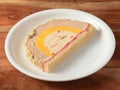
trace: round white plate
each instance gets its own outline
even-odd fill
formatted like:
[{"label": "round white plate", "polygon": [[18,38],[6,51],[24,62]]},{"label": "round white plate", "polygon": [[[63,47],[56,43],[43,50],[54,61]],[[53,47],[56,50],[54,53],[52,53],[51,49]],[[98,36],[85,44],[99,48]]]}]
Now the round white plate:
[{"label": "round white plate", "polygon": [[[69,9],[50,9],[52,10],[47,10],[38,12],[33,14],[26,17],[20,21],[15,25],[13,27],[8,34],[5,43],[5,51],[8,58],[11,64],[17,69],[23,73],[31,77],[42,80],[53,81],[68,81],[78,79],[85,77],[94,73],[100,69],[109,61],[112,56],[114,52],[115,46],[115,39],[113,34],[109,26],[103,21],[97,17],[88,13],[81,11]],[[96,27],[97,31],[96,35],[86,44],[85,44],[76,51],[70,56],[60,65],[52,72],[50,73],[45,73],[40,70],[30,62],[26,56],[24,45],[24,41],[27,34],[31,32],[34,28],[41,24],[43,24],[51,20],[55,20],[53,19],[67,19],[78,20],[88,22],[92,24]]]}]

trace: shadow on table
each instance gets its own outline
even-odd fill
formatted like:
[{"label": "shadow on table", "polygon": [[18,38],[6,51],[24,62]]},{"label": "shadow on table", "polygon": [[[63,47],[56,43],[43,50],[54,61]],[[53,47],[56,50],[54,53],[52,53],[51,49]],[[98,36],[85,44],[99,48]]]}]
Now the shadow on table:
[{"label": "shadow on table", "polygon": [[49,90],[81,90],[79,89],[84,90],[94,90],[92,89],[99,90],[105,90],[103,89],[107,90],[111,90],[115,89],[116,90],[115,88],[116,84],[120,83],[118,82],[112,78],[108,76],[101,74],[97,73],[95,74],[94,74],[86,78],[81,79],[72,81],[62,82],[43,82],[43,85],[45,85],[49,88],[52,88]]}]

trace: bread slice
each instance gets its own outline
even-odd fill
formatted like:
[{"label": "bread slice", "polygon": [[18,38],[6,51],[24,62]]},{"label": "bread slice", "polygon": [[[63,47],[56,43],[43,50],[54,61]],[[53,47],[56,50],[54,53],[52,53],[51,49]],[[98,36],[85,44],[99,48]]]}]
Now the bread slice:
[{"label": "bread slice", "polygon": [[[31,34],[29,34],[27,39],[26,40],[25,45],[28,58],[29,57],[33,64],[40,68],[42,71],[46,72],[50,72],[56,67],[63,61],[65,60],[65,58],[82,45],[86,42],[94,35],[96,31],[94,27],[90,23],[77,21],[73,20],[66,20],[62,19],[64,20],[57,20],[51,21],[45,24],[41,25],[34,30]],[[53,29],[50,29],[51,28]],[[68,29],[70,30],[67,30]]]}]

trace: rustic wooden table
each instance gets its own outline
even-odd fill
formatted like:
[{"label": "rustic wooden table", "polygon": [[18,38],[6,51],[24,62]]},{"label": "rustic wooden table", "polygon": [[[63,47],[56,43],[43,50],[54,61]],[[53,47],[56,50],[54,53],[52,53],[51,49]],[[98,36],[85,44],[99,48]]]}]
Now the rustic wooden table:
[{"label": "rustic wooden table", "polygon": [[[120,90],[120,1],[118,0],[98,0],[98,3],[97,0],[57,0],[29,0],[31,1],[23,0],[0,0],[0,90],[3,89],[7,90],[8,89],[13,89],[26,90],[30,89],[35,90],[35,89],[48,90],[81,90]],[[26,16],[35,12],[47,9],[51,9],[52,8],[69,8],[81,10],[86,11],[99,17],[105,21],[112,29],[116,39],[116,49],[114,54],[110,61],[106,66],[96,73],[88,77],[81,79],[73,81],[67,82],[58,82],[60,83],[54,82],[48,82],[34,79],[25,75],[14,68],[9,62],[5,54],[4,48],[4,44],[6,36],[11,27],[18,21]]]}]

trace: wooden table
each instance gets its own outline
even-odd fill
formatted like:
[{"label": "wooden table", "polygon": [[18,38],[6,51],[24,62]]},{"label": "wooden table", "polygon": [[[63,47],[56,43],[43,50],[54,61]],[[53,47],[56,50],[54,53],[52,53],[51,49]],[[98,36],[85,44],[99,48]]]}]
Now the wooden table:
[{"label": "wooden table", "polygon": [[[29,0],[31,1],[23,0],[0,0],[0,90],[4,89],[6,90],[11,89],[16,90],[14,89],[22,90],[26,90],[30,89],[35,90],[35,89],[46,90],[92,90],[120,90],[120,1],[118,0],[98,0],[98,3],[97,0],[71,0],[50,0],[52,1],[46,0]],[[51,9],[52,8],[69,8],[81,10],[86,11],[99,17],[105,21],[112,29],[116,39],[116,49],[114,54],[110,61],[106,66],[96,73],[88,77],[81,79],[73,81],[67,82],[58,82],[60,83],[54,82],[48,82],[34,79],[25,75],[14,68],[9,62],[5,54],[4,48],[4,44],[6,36],[11,27],[18,21],[26,16],[38,11],[49,9]]]}]

